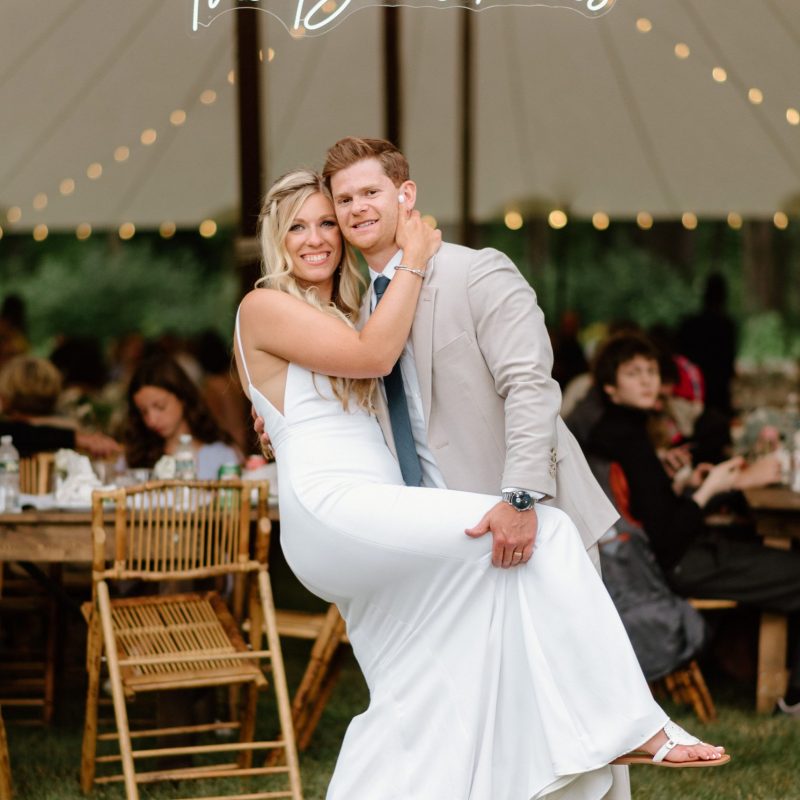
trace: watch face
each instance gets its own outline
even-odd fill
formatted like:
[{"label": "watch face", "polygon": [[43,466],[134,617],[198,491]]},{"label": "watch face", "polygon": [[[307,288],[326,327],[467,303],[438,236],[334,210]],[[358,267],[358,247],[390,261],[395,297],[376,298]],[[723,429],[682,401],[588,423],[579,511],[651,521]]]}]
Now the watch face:
[{"label": "watch face", "polygon": [[519,510],[526,510],[531,507],[533,501],[531,495],[526,492],[515,492],[512,497],[512,505]]}]

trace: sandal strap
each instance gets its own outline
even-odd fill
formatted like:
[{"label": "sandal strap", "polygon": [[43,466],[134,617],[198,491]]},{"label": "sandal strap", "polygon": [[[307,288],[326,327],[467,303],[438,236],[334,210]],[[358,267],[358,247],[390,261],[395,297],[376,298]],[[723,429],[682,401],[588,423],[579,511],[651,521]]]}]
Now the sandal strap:
[{"label": "sandal strap", "polygon": [[664,725],[663,729],[668,738],[666,742],[662,746],[652,757],[653,762],[657,763],[662,762],[673,748],[678,745],[691,745],[700,744],[701,741],[670,720]]}]

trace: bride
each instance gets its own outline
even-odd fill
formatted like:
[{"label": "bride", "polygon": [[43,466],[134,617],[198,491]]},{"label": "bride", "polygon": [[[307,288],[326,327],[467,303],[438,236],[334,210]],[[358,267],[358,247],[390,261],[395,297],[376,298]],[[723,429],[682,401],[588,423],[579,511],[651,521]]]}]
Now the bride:
[{"label": "bride", "polygon": [[645,763],[669,766],[716,766],[730,760],[723,748],[704,744],[673,724],[653,700],[617,614],[570,519],[556,508],[540,506],[534,558],[510,570],[492,567],[490,537],[470,538],[464,532],[497,502],[493,496],[404,485],[400,469],[386,445],[372,410],[379,377],[389,373],[407,340],[426,267],[440,243],[440,235],[409,210],[399,213],[397,238],[404,260],[362,331],[355,330],[361,283],[354,257],[342,240],[330,195],[321,177],[305,169],[282,176],[268,192],[260,218],[264,277],[244,299],[237,316],[236,355],[241,382],[268,431],[278,464],[282,546],[290,567],[311,591],[338,606],[371,694],[369,708],[350,723],[328,792],[328,800],[531,800],[535,798],[599,800],[611,786],[609,763]]}]

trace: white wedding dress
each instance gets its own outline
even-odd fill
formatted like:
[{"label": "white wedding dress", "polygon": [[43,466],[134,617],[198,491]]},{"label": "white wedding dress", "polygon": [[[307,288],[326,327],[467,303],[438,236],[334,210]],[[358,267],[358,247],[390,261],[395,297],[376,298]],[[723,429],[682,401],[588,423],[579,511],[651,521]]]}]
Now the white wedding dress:
[{"label": "white wedding dress", "polygon": [[250,382],[250,398],[264,420],[277,456],[281,544],[290,567],[309,590],[338,606],[371,695],[368,709],[350,723],[327,795],[328,800],[533,800],[599,800],[612,784],[608,762],[652,737],[668,719],[653,700],[618,615],[569,518],[556,508],[537,506],[539,526],[534,554],[527,564],[505,570],[491,566],[491,534],[474,540],[465,534],[498,499],[494,496],[405,486],[375,418],[360,410],[344,411],[326,378],[290,363],[282,415]]}]

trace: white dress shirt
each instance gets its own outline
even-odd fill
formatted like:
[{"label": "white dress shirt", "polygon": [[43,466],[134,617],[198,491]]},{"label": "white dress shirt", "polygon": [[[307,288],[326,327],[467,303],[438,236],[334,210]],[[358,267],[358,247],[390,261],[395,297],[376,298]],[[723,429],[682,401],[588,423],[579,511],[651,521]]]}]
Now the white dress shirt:
[{"label": "white dress shirt", "polygon": [[[427,423],[425,419],[419,382],[411,339],[408,338],[400,358],[401,373],[408,406],[411,428],[423,475],[422,486],[438,488],[447,488],[442,474],[428,445],[427,436]],[[370,311],[374,310],[376,302],[373,283],[376,277],[381,274],[391,280],[395,273],[395,267],[402,262],[402,251],[398,251],[385,267],[382,273],[370,269]],[[380,386],[385,398],[385,387],[381,379]]]}]

